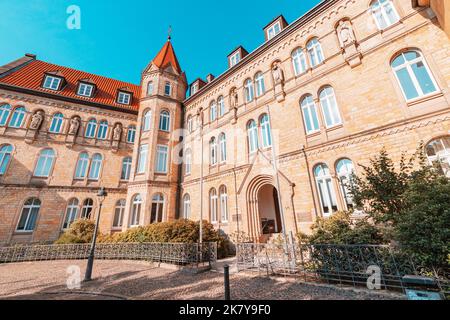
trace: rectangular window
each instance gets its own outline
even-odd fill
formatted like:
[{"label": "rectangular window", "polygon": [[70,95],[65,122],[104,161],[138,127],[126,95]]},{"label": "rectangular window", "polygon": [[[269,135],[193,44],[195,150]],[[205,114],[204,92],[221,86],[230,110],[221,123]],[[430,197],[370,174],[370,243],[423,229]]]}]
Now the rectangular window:
[{"label": "rectangular window", "polygon": [[230,67],[232,67],[239,63],[241,59],[241,57],[240,52],[237,52],[233,54],[230,58]]},{"label": "rectangular window", "polygon": [[170,82],[166,82],[165,87],[165,91],[164,91],[166,96],[171,96],[172,91],[171,84]]},{"label": "rectangular window", "polygon": [[93,85],[83,84],[85,83],[80,83],[78,90],[78,95],[87,97],[91,97],[92,95],[93,89]]},{"label": "rectangular window", "polygon": [[129,105],[130,103],[131,98],[131,94],[122,92],[119,92],[118,97],[118,103],[121,104]]},{"label": "rectangular window", "polygon": [[267,37],[269,41],[281,32],[281,29],[280,22],[277,22],[267,30]]},{"label": "rectangular window", "polygon": [[146,168],[148,155],[148,145],[142,145],[139,150],[139,154],[137,168],[137,172],[138,174],[142,174],[146,172]]},{"label": "rectangular window", "polygon": [[191,95],[194,95],[198,90],[198,84],[196,83],[197,84],[193,84],[191,88]]},{"label": "rectangular window", "polygon": [[158,173],[167,173],[167,169],[168,151],[168,147],[159,145],[158,147],[157,145],[157,152],[156,171]]},{"label": "rectangular window", "polygon": [[45,78],[45,80],[43,86],[44,88],[54,90],[58,90],[60,86],[61,80],[61,78],[49,76],[47,75]]}]

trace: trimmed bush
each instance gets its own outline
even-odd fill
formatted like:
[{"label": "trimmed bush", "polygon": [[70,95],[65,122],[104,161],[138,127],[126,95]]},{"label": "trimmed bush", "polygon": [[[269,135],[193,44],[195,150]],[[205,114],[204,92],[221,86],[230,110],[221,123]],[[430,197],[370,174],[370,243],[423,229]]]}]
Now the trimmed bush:
[{"label": "trimmed bush", "polygon": [[92,241],[93,236],[95,228],[95,223],[90,220],[82,219],[73,222],[70,227],[54,244],[79,244],[88,243]]}]

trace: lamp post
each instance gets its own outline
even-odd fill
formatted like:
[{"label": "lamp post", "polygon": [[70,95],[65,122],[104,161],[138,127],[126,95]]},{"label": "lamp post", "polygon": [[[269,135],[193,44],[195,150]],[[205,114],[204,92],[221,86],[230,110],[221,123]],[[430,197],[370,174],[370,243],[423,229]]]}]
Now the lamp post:
[{"label": "lamp post", "polygon": [[99,230],[100,216],[103,202],[107,196],[107,192],[103,186],[99,191],[97,195],[97,196],[99,200],[99,210],[98,215],[96,221],[94,233],[91,246],[90,254],[89,254],[85,277],[84,281],[91,281],[92,272],[94,260],[95,253],[95,249],[97,238],[98,228]]}]

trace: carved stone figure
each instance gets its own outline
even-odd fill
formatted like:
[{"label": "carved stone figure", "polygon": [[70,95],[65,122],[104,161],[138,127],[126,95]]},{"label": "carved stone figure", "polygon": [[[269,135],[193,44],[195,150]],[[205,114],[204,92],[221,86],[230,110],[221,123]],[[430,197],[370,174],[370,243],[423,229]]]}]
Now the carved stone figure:
[{"label": "carved stone figure", "polygon": [[202,127],[203,129],[204,123],[204,113],[202,108],[199,108],[199,110],[197,112],[198,123],[201,129]]},{"label": "carved stone figure", "polygon": [[80,122],[81,122],[79,118],[77,117],[75,117],[71,119],[70,122],[69,134],[72,135],[76,135],[80,126]]},{"label": "carved stone figure", "polygon": [[30,129],[34,130],[38,130],[42,123],[44,119],[44,113],[43,111],[39,111],[34,114],[33,114],[30,125]]},{"label": "carved stone figure", "polygon": [[355,43],[355,37],[353,29],[351,24],[350,21],[346,20],[341,20],[339,23],[337,30],[340,43],[341,47],[344,48],[351,44]]},{"label": "carved stone figure", "polygon": [[280,63],[281,62],[275,62],[272,68],[272,72],[275,84],[276,85],[281,84],[283,87],[285,79],[283,68],[282,70]]},{"label": "carved stone figure", "polygon": [[113,132],[113,140],[118,141],[121,139],[122,132],[122,128],[121,124],[116,124],[116,125]]},{"label": "carved stone figure", "polygon": [[238,105],[238,94],[236,89],[234,87],[230,93],[230,104],[232,108],[236,108]]}]

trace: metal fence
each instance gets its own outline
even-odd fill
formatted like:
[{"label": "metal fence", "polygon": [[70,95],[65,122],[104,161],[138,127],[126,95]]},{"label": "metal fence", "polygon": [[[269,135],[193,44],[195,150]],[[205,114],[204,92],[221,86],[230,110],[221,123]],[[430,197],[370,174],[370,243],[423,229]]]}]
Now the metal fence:
[{"label": "metal fence", "polygon": [[[367,286],[369,282],[380,287],[376,289],[404,291],[405,287],[403,280],[404,275],[422,275],[420,266],[415,265],[413,261],[399,251],[390,246],[352,245],[312,245],[282,244],[261,244],[246,243],[237,245],[237,265],[238,271],[254,271],[267,274],[289,275],[299,277],[306,282],[319,282],[359,287]],[[448,296],[450,284],[448,280],[448,274],[444,269],[438,274],[427,274],[435,279],[442,293]]]},{"label": "metal fence", "polygon": [[[119,244],[96,244],[95,258],[102,260],[141,260],[185,266],[197,266],[200,264],[205,264],[214,265],[217,259],[217,243],[194,244],[180,243],[123,243]],[[18,246],[0,248],[0,263],[26,262],[35,261],[64,260],[82,260],[88,258],[91,246],[90,244],[69,244],[67,245]]]}]

